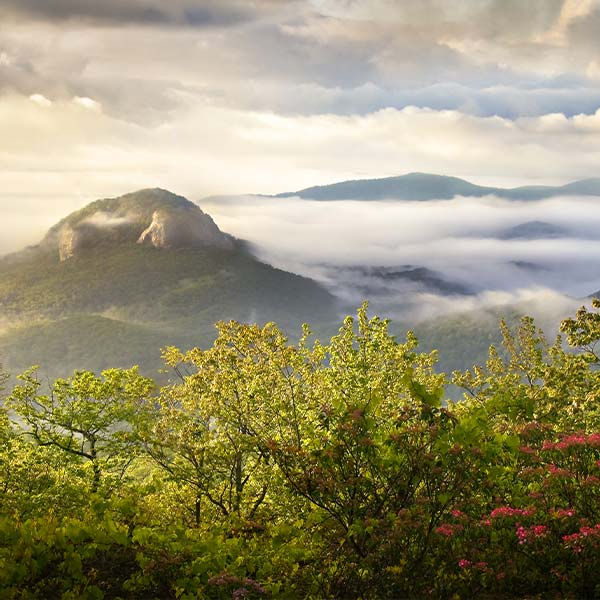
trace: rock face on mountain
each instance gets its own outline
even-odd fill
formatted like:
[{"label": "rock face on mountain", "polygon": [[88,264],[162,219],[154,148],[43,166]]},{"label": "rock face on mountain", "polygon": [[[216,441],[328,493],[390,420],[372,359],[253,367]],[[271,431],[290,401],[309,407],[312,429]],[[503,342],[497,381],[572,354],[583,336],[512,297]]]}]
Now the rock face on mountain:
[{"label": "rock face on mountain", "polygon": [[73,257],[76,251],[80,237],[79,233],[74,228],[67,224],[66,224],[58,231],[58,247],[59,259],[63,261]]},{"label": "rock face on mountain", "polygon": [[234,239],[220,230],[209,215],[205,214],[198,206],[184,198],[161,189],[147,189],[116,198],[99,200],[68,216],[51,229],[42,242],[41,248],[56,251],[61,262],[72,258],[85,249],[92,249],[104,244],[135,243],[150,245],[156,248],[188,248],[209,247],[227,250],[234,249]]},{"label": "rock face on mountain", "polygon": [[212,246],[227,249],[232,248],[232,240],[220,231],[211,218],[200,210],[167,211],[162,209],[154,211],[151,222],[141,234],[137,241],[142,244],[148,243],[157,248],[191,247],[200,246]]}]

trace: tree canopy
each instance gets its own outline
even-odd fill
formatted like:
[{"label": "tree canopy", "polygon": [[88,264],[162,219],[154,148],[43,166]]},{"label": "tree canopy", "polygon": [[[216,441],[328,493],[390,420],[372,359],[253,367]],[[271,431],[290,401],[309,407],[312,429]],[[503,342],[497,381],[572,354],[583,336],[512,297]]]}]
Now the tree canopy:
[{"label": "tree canopy", "polygon": [[[502,322],[503,348],[491,348],[486,364],[449,375],[436,372],[436,353],[422,353],[413,334],[400,341],[390,334],[388,320],[368,316],[366,304],[345,321],[327,344],[313,339],[307,326],[298,343],[291,343],[273,322],[262,326],[231,322],[218,324],[218,337],[209,350],[166,348],[162,357],[174,376],[161,390],[135,369],[108,369],[99,375],[83,371],[45,387],[30,369],[10,391],[0,426],[0,591],[7,598],[302,598],[595,597],[600,594],[600,385],[596,345],[600,339],[600,301],[563,322],[562,333],[551,343],[528,317],[514,331]],[[464,388],[464,398],[455,404],[444,397],[449,382]]]}]

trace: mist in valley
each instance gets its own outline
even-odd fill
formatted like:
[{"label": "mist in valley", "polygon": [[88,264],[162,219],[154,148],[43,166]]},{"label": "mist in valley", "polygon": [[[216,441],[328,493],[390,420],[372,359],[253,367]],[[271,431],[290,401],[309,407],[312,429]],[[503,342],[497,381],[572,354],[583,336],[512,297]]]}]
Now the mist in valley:
[{"label": "mist in valley", "polygon": [[263,196],[231,196],[205,199],[201,203],[223,230],[250,242],[252,251],[262,260],[282,269],[316,279],[351,308],[368,298],[377,311],[401,320],[417,321],[454,313],[484,311],[490,308],[516,306],[540,315],[564,316],[583,303],[587,296],[600,289],[600,212],[596,211],[598,197],[560,197],[536,201],[506,200],[491,196],[481,198],[457,197],[450,200],[413,201],[346,201],[324,202],[295,198],[275,198]]}]

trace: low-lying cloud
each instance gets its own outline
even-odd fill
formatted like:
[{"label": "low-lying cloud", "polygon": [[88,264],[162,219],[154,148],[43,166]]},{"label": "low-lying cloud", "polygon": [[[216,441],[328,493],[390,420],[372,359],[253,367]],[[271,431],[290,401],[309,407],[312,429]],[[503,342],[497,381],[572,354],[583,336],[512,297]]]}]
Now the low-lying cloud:
[{"label": "low-lying cloud", "polygon": [[[387,311],[423,317],[493,305],[517,303],[543,297],[584,297],[600,288],[600,198],[561,197],[540,201],[512,201],[492,197],[412,202],[398,201],[346,201],[324,202],[279,198],[246,196],[207,200],[202,204],[224,230],[249,241],[260,258],[278,267],[317,279],[351,305],[369,298]],[[504,239],[513,227],[541,222],[560,233],[544,240],[535,228],[530,240],[519,229],[519,237]]]},{"label": "low-lying cloud", "polygon": [[126,216],[118,216],[106,211],[97,211],[82,221],[82,224],[90,225],[97,228],[113,228],[133,222],[133,217],[125,215]]}]

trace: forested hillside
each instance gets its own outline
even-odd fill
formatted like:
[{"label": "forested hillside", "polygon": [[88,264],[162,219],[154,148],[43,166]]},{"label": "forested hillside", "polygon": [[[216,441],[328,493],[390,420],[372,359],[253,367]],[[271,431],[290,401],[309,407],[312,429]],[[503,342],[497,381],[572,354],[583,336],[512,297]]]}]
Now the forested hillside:
[{"label": "forested hillside", "polygon": [[[15,387],[5,384],[5,409],[0,426],[0,595],[4,598],[450,598],[597,597],[600,593],[600,370],[595,347],[600,338],[600,301],[595,300],[591,312],[583,308],[560,325],[565,338],[549,343],[528,317],[515,328],[501,323],[502,348],[491,348],[486,364],[448,375],[435,373],[436,353],[421,353],[412,334],[400,342],[390,335],[387,321],[368,315],[364,305],[327,344],[315,341],[306,327],[298,343],[291,343],[273,323],[262,327],[231,322],[219,323],[217,339],[208,350],[167,348],[163,357],[171,382],[161,387],[134,368],[77,373],[50,383],[39,380],[34,370],[24,373]],[[466,392],[460,403],[447,402],[443,389],[449,380]]]},{"label": "forested hillside", "polygon": [[310,321],[317,325],[335,323],[338,317],[337,303],[334,297],[315,281],[274,268],[251,255],[245,243],[221,232],[209,216],[188,200],[165,191],[152,189],[94,202],[68,216],[51,228],[40,244],[0,259],[0,359],[12,373],[37,363],[49,377],[65,376],[75,369],[100,370],[109,366],[128,367],[137,363],[145,374],[156,375],[156,370],[161,367],[160,348],[169,345],[208,347],[216,336],[215,321],[231,319],[264,323],[275,319],[285,329],[296,330],[303,322]]}]

